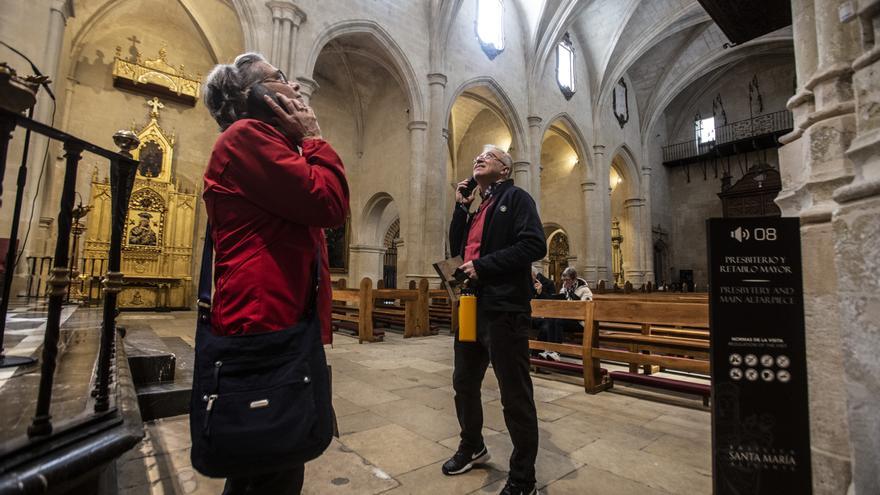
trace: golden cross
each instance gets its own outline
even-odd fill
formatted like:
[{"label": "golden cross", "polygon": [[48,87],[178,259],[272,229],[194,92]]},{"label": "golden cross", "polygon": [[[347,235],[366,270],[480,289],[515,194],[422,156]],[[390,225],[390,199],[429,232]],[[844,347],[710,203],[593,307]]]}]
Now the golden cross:
[{"label": "golden cross", "polygon": [[148,99],[146,105],[151,107],[150,116],[153,118],[159,118],[159,109],[164,108],[164,104],[159,101],[157,97],[153,97],[150,101]]}]

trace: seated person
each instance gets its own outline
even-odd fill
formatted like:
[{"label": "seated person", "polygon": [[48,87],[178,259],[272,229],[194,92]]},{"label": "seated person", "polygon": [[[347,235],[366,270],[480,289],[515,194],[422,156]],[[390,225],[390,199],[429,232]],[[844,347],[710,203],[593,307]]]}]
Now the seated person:
[{"label": "seated person", "polygon": [[[533,267],[532,272],[533,292],[532,299],[553,299],[556,294],[555,284],[549,279]],[[554,342],[550,338],[550,334],[553,330],[552,320],[543,318],[532,318],[532,327],[538,330],[537,340],[541,341]],[[538,354],[536,350],[532,353],[545,357],[546,351]]]},{"label": "seated person", "polygon": [[[562,274],[562,286],[558,295],[560,299],[587,301],[592,300],[592,292],[584,279],[578,277],[575,267],[567,267]],[[566,331],[571,332],[582,331],[583,327],[583,321],[563,319],[553,319],[551,332],[549,341],[560,343],[564,342],[564,335]],[[553,352],[549,352],[544,357],[558,361],[559,357],[557,353]]]},{"label": "seated person", "polygon": [[562,280],[563,284],[560,290],[560,294],[565,296],[565,300],[578,300],[587,301],[592,300],[592,293],[587,283],[584,279],[578,277],[574,267],[567,267],[562,274]]}]

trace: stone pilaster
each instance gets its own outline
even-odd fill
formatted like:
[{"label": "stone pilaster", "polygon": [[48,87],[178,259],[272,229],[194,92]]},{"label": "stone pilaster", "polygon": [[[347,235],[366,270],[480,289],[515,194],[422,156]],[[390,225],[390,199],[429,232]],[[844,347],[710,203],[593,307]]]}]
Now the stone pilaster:
[{"label": "stone pilaster", "polygon": [[[61,183],[56,178],[56,169],[53,157],[56,153],[60,153],[60,147],[56,144],[51,144],[40,189],[37,190],[37,177],[43,165],[42,160],[48,139],[40,134],[32,133],[28,161],[29,176],[25,187],[24,204],[29,205],[36,194],[40,196],[33,216],[38,219],[38,228],[27,254],[48,254],[55,234],[52,230],[58,203],[55,198],[60,198]],[[52,0],[49,4],[49,20],[45,35],[46,41],[41,67],[51,79],[57,81],[61,79],[58,73],[65,29],[68,19],[74,17],[74,6],[72,0]],[[49,125],[58,125],[52,122],[53,110],[58,103],[53,103],[45,89],[41,89],[34,111],[34,119]],[[26,263],[19,263],[19,270],[26,269]],[[28,216],[27,211],[23,211],[22,218],[26,220]],[[52,85],[55,89],[61,85]]]},{"label": "stone pilaster", "polygon": [[[530,183],[529,176],[530,178],[530,162],[526,161],[515,161],[512,173],[512,176],[516,185],[529,185]],[[536,194],[532,194],[537,204],[538,198],[536,198]],[[537,195],[540,195],[539,190]]]},{"label": "stone pilaster", "polygon": [[880,102],[880,47],[876,44],[880,33],[880,0],[859,0],[856,26],[860,31],[861,43],[852,64],[856,134],[845,155],[852,165],[853,181],[835,190],[833,198],[839,206],[833,214],[832,224],[837,271],[843,359],[845,366],[847,415],[852,456],[852,487],[855,495],[880,494],[880,430],[877,426],[880,415],[880,362],[876,355],[880,342],[880,278],[877,271],[880,266],[880,114],[876,111]]},{"label": "stone pilaster", "polygon": [[384,273],[383,274],[384,255],[387,249],[383,246],[375,246],[367,245],[353,244],[349,247],[351,267],[349,269],[349,273],[355,273],[359,274],[358,280],[351,280],[349,286],[356,286],[363,277],[369,277],[373,282],[375,288],[379,280],[382,280]]},{"label": "stone pilaster", "polygon": [[407,213],[408,221],[403,236],[407,245],[411,247],[408,251],[406,270],[406,279],[416,279],[425,274],[425,257],[424,243],[428,241],[425,235],[424,226],[427,221],[427,211],[423,206],[426,200],[425,195],[426,178],[428,165],[427,154],[427,137],[428,123],[424,121],[413,121],[408,124],[408,129],[410,133],[410,154],[411,158],[410,175],[410,193],[409,202],[411,206]]},{"label": "stone pilaster", "polygon": [[542,121],[541,117],[535,116],[529,116],[527,119],[529,126],[530,154],[531,165],[529,181],[520,186],[529,191],[535,201],[537,208],[540,214],[541,200],[541,179],[540,175],[541,169],[541,151],[543,138],[542,129]]},{"label": "stone pilaster", "polygon": [[605,158],[605,145],[593,145],[595,179],[599,201],[591,203],[588,213],[592,212],[594,225],[591,230],[595,235],[596,244],[594,249],[597,255],[597,278],[611,281],[612,276],[611,259],[611,241],[610,237],[611,221],[610,187],[609,180],[609,165]]},{"label": "stone pilaster", "polygon": [[416,229],[406,240],[408,245],[406,275],[407,280],[426,278],[434,285],[439,284],[439,277],[433,272],[432,263],[442,260],[445,256],[447,205],[451,203],[449,199],[454,192],[446,182],[446,166],[447,142],[443,132],[445,125],[445,90],[447,79],[444,74],[432,73],[427,75],[430,101],[429,120],[416,125],[410,124],[411,146],[414,153],[419,153],[416,148],[421,147],[424,152],[424,158],[421,163],[413,162],[411,176],[410,210],[418,217],[413,224]]},{"label": "stone pilaster", "polygon": [[641,169],[641,189],[640,194],[644,205],[640,209],[640,253],[643,276],[643,284],[648,281],[657,282],[654,280],[653,257],[653,238],[651,226],[651,166],[643,166]]},{"label": "stone pilaster", "polygon": [[299,27],[307,19],[306,14],[297,5],[289,1],[270,1],[265,4],[271,11],[273,20],[272,31],[272,39],[270,61],[292,79],[295,66],[295,60]]},{"label": "stone pilaster", "polygon": [[795,131],[781,139],[780,168],[783,178],[783,189],[777,200],[785,215],[800,216],[802,224],[803,266],[813,479],[814,494],[844,494],[850,483],[850,453],[841,334],[841,316],[838,296],[841,289],[834,251],[835,235],[830,221],[838,206],[833,196],[835,190],[851,182],[854,171],[852,162],[845,154],[855,134],[854,104],[852,86],[853,30],[838,20],[842,0],[795,0],[792,4],[794,27],[797,40],[795,50],[799,89],[788,104],[795,117]]},{"label": "stone pilaster", "polygon": [[645,201],[641,198],[629,198],[624,201],[624,208],[626,220],[622,233],[624,240],[622,244],[624,271],[624,280],[630,282],[637,287],[644,283],[645,271],[642,262],[642,245],[644,241],[641,235],[642,231],[642,222],[645,205]]},{"label": "stone pilaster", "polygon": [[597,183],[593,180],[587,180],[581,183],[582,188],[584,216],[585,221],[584,230],[583,249],[581,258],[583,265],[583,277],[593,288],[600,277],[599,273],[598,256],[601,248],[600,231],[603,227],[596,206],[602,202],[601,194],[597,191]]}]

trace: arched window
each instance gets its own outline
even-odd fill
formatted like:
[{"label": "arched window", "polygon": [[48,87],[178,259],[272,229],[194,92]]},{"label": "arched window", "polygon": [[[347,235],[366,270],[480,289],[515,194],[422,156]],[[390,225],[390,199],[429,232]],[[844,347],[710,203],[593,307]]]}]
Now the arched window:
[{"label": "arched window", "polygon": [[491,60],[504,50],[503,22],[503,7],[502,0],[478,0],[477,5],[476,28],[476,33],[482,49]]},{"label": "arched window", "polygon": [[574,55],[573,45],[571,41],[569,33],[565,33],[562,39],[557,46],[557,81],[562,92],[567,100],[571,98],[575,91],[575,78]]}]

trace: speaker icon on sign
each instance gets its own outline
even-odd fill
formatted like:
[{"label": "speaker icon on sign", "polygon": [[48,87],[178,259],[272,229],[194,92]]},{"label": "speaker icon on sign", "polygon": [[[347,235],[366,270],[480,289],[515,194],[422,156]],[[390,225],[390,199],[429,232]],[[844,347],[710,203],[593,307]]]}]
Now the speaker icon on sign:
[{"label": "speaker icon on sign", "polygon": [[751,237],[748,229],[742,229],[742,227],[737,227],[735,230],[731,231],[731,237],[735,239],[739,242],[743,242],[743,239],[747,240]]}]

